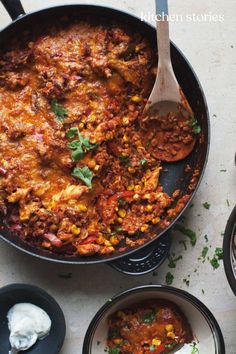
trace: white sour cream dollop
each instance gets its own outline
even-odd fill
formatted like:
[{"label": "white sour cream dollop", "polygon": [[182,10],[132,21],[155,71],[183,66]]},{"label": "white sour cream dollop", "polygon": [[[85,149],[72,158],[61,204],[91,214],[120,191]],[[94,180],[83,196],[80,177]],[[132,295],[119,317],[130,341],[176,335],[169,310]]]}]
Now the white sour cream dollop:
[{"label": "white sour cream dollop", "polygon": [[51,327],[51,321],[47,313],[42,309],[37,306],[30,303],[20,303],[15,305],[9,310],[7,315],[8,321],[8,326],[10,331],[10,335],[9,339],[12,347],[21,350],[26,350],[32,346],[38,339],[42,339],[49,334]]}]

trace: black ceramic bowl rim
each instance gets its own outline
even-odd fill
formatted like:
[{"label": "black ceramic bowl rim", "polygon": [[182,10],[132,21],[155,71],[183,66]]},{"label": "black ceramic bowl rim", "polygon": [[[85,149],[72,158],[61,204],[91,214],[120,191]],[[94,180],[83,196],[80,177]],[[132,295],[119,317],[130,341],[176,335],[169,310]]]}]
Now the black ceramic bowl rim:
[{"label": "black ceramic bowl rim", "polygon": [[236,297],[236,275],[234,269],[235,264],[236,266],[235,260],[235,256],[233,250],[234,243],[234,239],[236,234],[236,206],[235,206],[228,220],[225,230],[224,234],[223,249],[223,259],[225,271],[227,278],[231,288],[235,295]]},{"label": "black ceramic bowl rim", "polygon": [[[154,239],[147,241],[145,244],[129,250],[123,254],[118,254],[114,257],[102,257],[98,259],[95,258],[89,261],[84,258],[77,259],[71,258],[62,259],[58,255],[45,253],[41,254],[38,254],[36,249],[26,244],[24,246],[18,245],[14,242],[0,234],[0,239],[2,239],[9,244],[19,250],[25,253],[38,258],[52,262],[66,264],[94,264],[105,263],[110,261],[112,262],[135,253],[142,250],[147,246],[154,242]],[[188,66],[196,80],[201,93],[204,104],[207,121],[207,136],[206,134],[207,143],[205,159],[199,179],[198,179],[196,187],[192,193],[189,200],[179,214],[177,218],[179,219],[190,205],[198,189],[203,178],[207,163],[209,154],[210,140],[210,126],[209,111],[204,91],[198,77],[189,61],[177,45],[175,45],[171,40],[171,45],[180,55],[184,60],[187,66]],[[145,21],[142,21],[140,17],[124,10],[118,9],[114,7],[97,4],[93,5],[80,3],[82,4],[71,4],[51,6],[21,15],[20,15],[8,25],[1,30],[0,33],[9,28],[16,23],[33,15],[41,14],[50,10],[64,9],[70,8],[84,6],[93,7],[95,11],[98,8],[111,10],[144,23],[148,27],[155,29],[153,25]],[[177,219],[174,219],[167,228],[159,233],[158,238],[162,236],[166,232],[173,226]]]},{"label": "black ceramic bowl rim", "polygon": [[11,292],[11,293],[15,290],[23,290],[33,292],[39,297],[46,300],[50,305],[50,306],[54,307],[60,322],[61,330],[60,334],[60,338],[58,342],[57,350],[52,353],[58,353],[61,349],[64,342],[66,331],[66,324],[64,315],[62,310],[60,306],[57,302],[51,295],[41,288],[37,286],[29,284],[23,283],[13,283],[15,284],[11,284],[1,287],[0,290],[0,295]]},{"label": "black ceramic bowl rim", "polygon": [[133,288],[127,290],[123,292],[116,295],[110,299],[100,308],[91,321],[86,333],[83,345],[83,350],[82,354],[86,354],[90,353],[91,345],[93,337],[100,320],[108,310],[115,304],[129,295],[152,290],[158,290],[158,292],[168,292],[172,294],[182,298],[189,302],[201,313],[208,323],[210,328],[212,332],[213,337],[220,354],[225,354],[225,348],[224,339],[219,325],[217,321],[211,312],[202,302],[192,295],[185,291],[177,288],[163,285],[144,285]]}]

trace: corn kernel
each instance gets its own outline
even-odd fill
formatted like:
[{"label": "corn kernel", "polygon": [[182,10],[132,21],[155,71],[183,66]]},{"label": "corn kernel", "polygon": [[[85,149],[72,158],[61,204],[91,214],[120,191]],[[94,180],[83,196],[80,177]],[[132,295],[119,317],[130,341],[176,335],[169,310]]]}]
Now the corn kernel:
[{"label": "corn kernel", "polygon": [[75,235],[79,235],[81,230],[80,228],[75,225],[72,225],[71,230],[71,232]]},{"label": "corn kernel", "polygon": [[152,341],[152,345],[156,346],[160,346],[161,344],[161,340],[160,340],[156,338],[155,337]]},{"label": "corn kernel", "polygon": [[83,129],[84,127],[84,123],[82,121],[79,125],[79,129]]},{"label": "corn kernel", "polygon": [[89,168],[94,169],[96,165],[96,160],[94,159],[90,159],[87,164]]},{"label": "corn kernel", "polygon": [[117,220],[120,224],[121,223],[123,222],[123,219],[120,217],[118,217]]},{"label": "corn kernel", "polygon": [[81,203],[81,205],[80,203],[78,207],[80,211],[85,212],[88,210],[87,206],[86,205]]},{"label": "corn kernel", "polygon": [[112,236],[110,239],[111,244],[115,246],[119,244],[119,240],[117,236]]},{"label": "corn kernel", "polygon": [[122,218],[124,218],[126,215],[126,210],[125,209],[121,209],[118,211],[118,215]]},{"label": "corn kernel", "polygon": [[119,338],[115,338],[114,340],[113,338],[113,343],[117,345],[120,345],[123,341],[123,339]]},{"label": "corn kernel", "polygon": [[173,332],[173,325],[171,324],[169,324],[165,326],[166,331],[169,332]]},{"label": "corn kernel", "polygon": [[97,142],[98,141],[94,138],[90,138],[90,143],[92,144],[96,144]]},{"label": "corn kernel", "polygon": [[99,171],[100,167],[100,165],[96,165],[94,168],[94,171],[97,172]]},{"label": "corn kernel", "polygon": [[100,232],[96,241],[99,245],[103,245],[105,240],[102,234]]},{"label": "corn kernel", "polygon": [[134,190],[135,186],[132,184],[131,186],[130,184],[127,188],[128,191],[130,191]]},{"label": "corn kernel", "polygon": [[174,332],[171,331],[167,333],[167,337],[173,339],[175,339],[176,336],[175,336]]},{"label": "corn kernel", "polygon": [[111,242],[109,240],[105,240],[104,242],[105,246],[109,246],[107,247],[111,246]]},{"label": "corn kernel", "polygon": [[106,132],[106,140],[111,140],[113,137],[113,133],[112,132],[108,132],[107,134]]},{"label": "corn kernel", "polygon": [[142,98],[140,96],[134,95],[136,96],[132,96],[131,99],[132,102],[138,103],[142,101]]},{"label": "corn kernel", "polygon": [[20,220],[23,221],[23,222],[28,220],[29,218],[29,217],[28,213],[25,212],[21,212],[20,215]]},{"label": "corn kernel", "polygon": [[127,136],[125,134],[122,139],[123,142],[128,142],[129,140]]},{"label": "corn kernel", "polygon": [[148,230],[149,226],[148,224],[143,224],[145,225],[141,226],[140,231],[142,232],[146,232]]},{"label": "corn kernel", "polygon": [[138,200],[140,199],[139,193],[138,195],[137,193],[133,195],[133,200],[137,201]]},{"label": "corn kernel", "polygon": [[129,125],[129,118],[127,117],[123,117],[122,122],[123,125],[125,126]]},{"label": "corn kernel", "polygon": [[153,206],[149,204],[146,206],[146,210],[149,212],[152,212],[153,210]]},{"label": "corn kernel", "polygon": [[129,168],[128,166],[128,169],[129,173],[133,174],[137,171],[134,170],[136,169],[130,166]]},{"label": "corn kernel", "polygon": [[158,224],[160,222],[160,218],[158,217],[154,218],[152,220],[153,225],[154,224]]}]

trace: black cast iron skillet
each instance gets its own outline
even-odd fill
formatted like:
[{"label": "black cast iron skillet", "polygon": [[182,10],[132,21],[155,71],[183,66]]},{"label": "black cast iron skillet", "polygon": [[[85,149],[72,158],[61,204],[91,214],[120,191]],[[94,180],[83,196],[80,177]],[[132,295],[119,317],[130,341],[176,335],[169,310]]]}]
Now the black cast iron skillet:
[{"label": "black cast iron skillet", "polygon": [[[190,64],[176,46],[172,42],[171,47],[172,62],[177,79],[185,94],[202,128],[202,133],[200,138],[193,151],[185,160],[164,165],[164,171],[161,177],[161,182],[165,190],[168,194],[172,194],[176,189],[180,189],[182,195],[188,194],[193,172],[197,167],[200,173],[198,183],[194,191],[191,192],[191,197],[183,210],[172,222],[165,230],[152,229],[154,238],[142,246],[127,251],[121,254],[116,253],[112,255],[102,256],[94,256],[83,258],[79,256],[70,256],[53,254],[46,251],[36,249],[20,240],[17,236],[13,234],[5,227],[1,233],[1,238],[21,250],[25,252],[40,258],[56,262],[72,264],[89,264],[107,262],[112,266],[128,274],[144,274],[154,269],[164,260],[168,253],[170,245],[170,229],[179,217],[189,205],[199,185],[205,169],[208,154],[209,142],[209,120],[207,104],[200,84]],[[83,19],[89,17],[106,24],[111,21],[115,21],[121,24],[127,25],[133,30],[141,33],[150,40],[156,48],[156,31],[154,27],[129,14],[111,8],[89,5],[71,5],[61,6],[45,9],[26,15],[22,6],[19,0],[1,0],[13,20],[13,22],[0,32],[0,47],[5,48],[9,42],[10,38],[17,35],[26,29],[28,30],[41,23],[49,22],[66,15],[78,19]],[[185,172],[187,164],[191,167],[191,171]]]}]

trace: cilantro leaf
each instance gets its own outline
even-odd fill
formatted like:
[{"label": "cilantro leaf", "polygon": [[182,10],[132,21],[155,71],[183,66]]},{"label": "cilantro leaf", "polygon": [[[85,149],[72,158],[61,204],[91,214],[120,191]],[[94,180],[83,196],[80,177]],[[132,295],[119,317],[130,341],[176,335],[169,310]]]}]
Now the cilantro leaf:
[{"label": "cilantro leaf", "polygon": [[119,160],[120,160],[122,164],[125,164],[129,162],[130,158],[127,156],[119,156]]},{"label": "cilantro leaf", "polygon": [[146,158],[142,158],[139,162],[140,166],[145,166],[147,163],[147,159]]},{"label": "cilantro leaf", "polygon": [[68,111],[54,99],[55,100],[52,100],[51,104],[51,108],[53,112],[56,116],[56,117],[60,122],[64,122],[65,119],[68,115]]},{"label": "cilantro leaf", "polygon": [[193,114],[187,122],[187,123],[191,128],[192,126],[192,130],[195,135],[196,133],[196,135],[201,133],[201,129],[200,125],[199,125],[197,120]]},{"label": "cilantro leaf", "polygon": [[184,226],[180,224],[176,224],[174,227],[174,229],[179,231],[185,235],[190,238],[190,243],[191,241],[192,246],[195,246],[196,242],[196,233],[190,229],[185,228]]},{"label": "cilantro leaf", "polygon": [[207,202],[205,202],[204,204],[203,202],[203,207],[208,210],[209,210],[211,205]]},{"label": "cilantro leaf", "polygon": [[75,136],[78,135],[78,128],[76,127],[71,127],[66,133],[66,138],[70,138]]},{"label": "cilantro leaf", "polygon": [[166,283],[167,285],[171,285],[173,283],[174,277],[169,271],[166,275]]},{"label": "cilantro leaf", "polygon": [[215,255],[217,256],[219,260],[222,260],[223,258],[223,249],[221,247],[217,247],[215,251]]},{"label": "cilantro leaf", "polygon": [[73,169],[72,175],[73,177],[78,178],[84,182],[89,188],[92,188],[92,184],[93,172],[86,166],[82,168],[77,167]]},{"label": "cilantro leaf", "polygon": [[150,324],[154,322],[156,318],[156,316],[154,312],[149,312],[151,313],[146,313],[142,318],[142,322],[145,323]]},{"label": "cilantro leaf", "polygon": [[214,270],[218,268],[219,268],[220,265],[217,258],[216,257],[215,255],[210,261],[211,264]]}]

